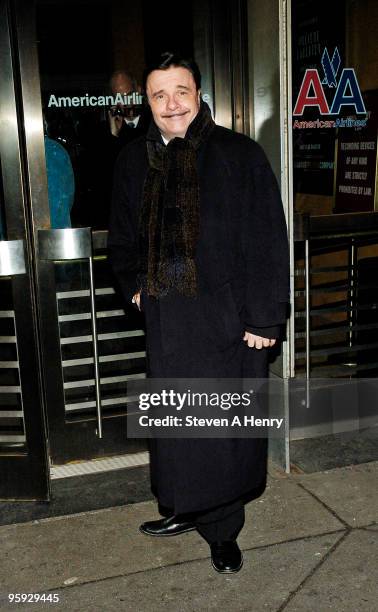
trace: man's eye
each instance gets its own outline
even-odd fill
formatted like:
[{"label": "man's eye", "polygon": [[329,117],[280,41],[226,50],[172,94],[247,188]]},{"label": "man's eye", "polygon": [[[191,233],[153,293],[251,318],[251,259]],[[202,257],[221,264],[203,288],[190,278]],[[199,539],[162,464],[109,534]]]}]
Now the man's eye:
[{"label": "man's eye", "polygon": [[180,95],[182,95],[182,96],[187,94],[187,92],[183,91],[182,92],[181,90]]}]

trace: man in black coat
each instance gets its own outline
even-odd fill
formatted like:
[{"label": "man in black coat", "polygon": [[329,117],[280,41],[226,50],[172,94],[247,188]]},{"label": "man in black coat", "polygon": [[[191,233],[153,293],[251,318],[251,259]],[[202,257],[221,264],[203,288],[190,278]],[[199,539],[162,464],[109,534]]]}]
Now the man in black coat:
[{"label": "man in black coat", "polygon": [[[261,146],[247,137],[214,124],[209,108],[200,97],[200,74],[196,63],[166,52],[145,72],[145,87],[153,118],[146,136],[125,147],[118,159],[115,173],[114,194],[108,245],[113,268],[127,301],[133,301],[145,314],[149,375],[155,378],[266,378],[268,374],[268,353],[281,334],[285,323],[289,293],[288,245],[285,220],[277,183]],[[266,485],[267,439],[214,439],[153,439],[150,446],[151,480],[160,505],[170,510],[167,517],[140,525],[141,532],[156,536],[170,536],[196,529],[210,545],[212,564],[217,571],[227,573],[238,571],[242,565],[242,555],[236,541],[244,522],[244,500],[258,497]]]},{"label": "man in black coat", "polygon": [[[109,222],[109,212],[115,163],[120,152],[124,146],[146,134],[151,118],[151,114],[148,106],[143,104],[133,105],[118,104],[107,110],[107,121],[102,121],[97,132],[90,135],[93,140],[89,148],[87,169],[91,188],[89,196],[88,209],[83,222],[89,224],[95,229],[107,229]],[[112,74],[110,81],[111,94],[115,98],[118,94],[122,96],[139,94],[139,88],[135,79],[129,74],[121,69]]]}]

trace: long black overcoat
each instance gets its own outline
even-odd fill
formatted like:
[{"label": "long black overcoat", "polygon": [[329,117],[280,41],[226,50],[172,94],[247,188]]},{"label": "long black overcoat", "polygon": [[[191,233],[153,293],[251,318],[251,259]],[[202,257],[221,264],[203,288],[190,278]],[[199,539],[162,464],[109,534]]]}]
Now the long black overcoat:
[{"label": "long black overcoat", "polygon": [[[197,159],[200,193],[200,235],[196,252],[198,294],[196,298],[182,297],[175,291],[159,300],[142,294],[142,308],[145,314],[147,351],[150,377],[160,378],[233,377],[267,377],[267,349],[248,348],[242,338],[246,330],[268,337],[278,337],[285,322],[289,292],[288,285],[289,272],[287,230],[277,182],[261,146],[249,138],[217,125],[198,151]],[[229,501],[255,490],[263,491],[266,474],[267,443],[265,439],[156,439],[151,441],[150,452],[152,487],[162,505],[180,513],[204,510]],[[129,302],[137,290],[138,256],[138,222],[144,182],[148,166],[145,136],[124,147],[116,163],[113,201],[108,246],[114,272],[121,286],[125,299]]]}]

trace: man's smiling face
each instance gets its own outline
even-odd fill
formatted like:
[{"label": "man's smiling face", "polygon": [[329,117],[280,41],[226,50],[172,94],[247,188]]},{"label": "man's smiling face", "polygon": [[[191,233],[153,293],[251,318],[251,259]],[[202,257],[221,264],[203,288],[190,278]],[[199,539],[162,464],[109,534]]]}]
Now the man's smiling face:
[{"label": "man's smiling face", "polygon": [[175,137],[179,137],[184,138],[189,125],[198,112],[200,104],[200,91],[196,89],[195,81],[192,74],[188,69],[181,67],[172,67],[165,70],[155,70],[150,73],[147,79],[146,92],[153,116],[154,120],[164,137],[169,140]]}]

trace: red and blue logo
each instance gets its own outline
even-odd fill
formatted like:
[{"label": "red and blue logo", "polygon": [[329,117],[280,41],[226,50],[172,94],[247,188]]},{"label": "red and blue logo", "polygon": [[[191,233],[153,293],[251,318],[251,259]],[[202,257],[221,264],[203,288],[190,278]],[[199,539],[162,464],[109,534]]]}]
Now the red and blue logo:
[{"label": "red and blue logo", "polygon": [[[362,97],[361,92],[354,69],[352,68],[343,68],[339,80],[338,77],[341,61],[340,55],[337,46],[334,51],[331,59],[326,47],[323,52],[321,62],[324,74],[322,81],[318,69],[311,68],[306,70],[302,82],[293,113],[294,116],[302,116],[307,107],[317,107],[321,115],[331,116],[335,116],[339,115],[342,107],[349,107],[358,115],[366,114],[366,109]],[[325,91],[325,87],[335,90],[332,102],[328,103]]]}]

